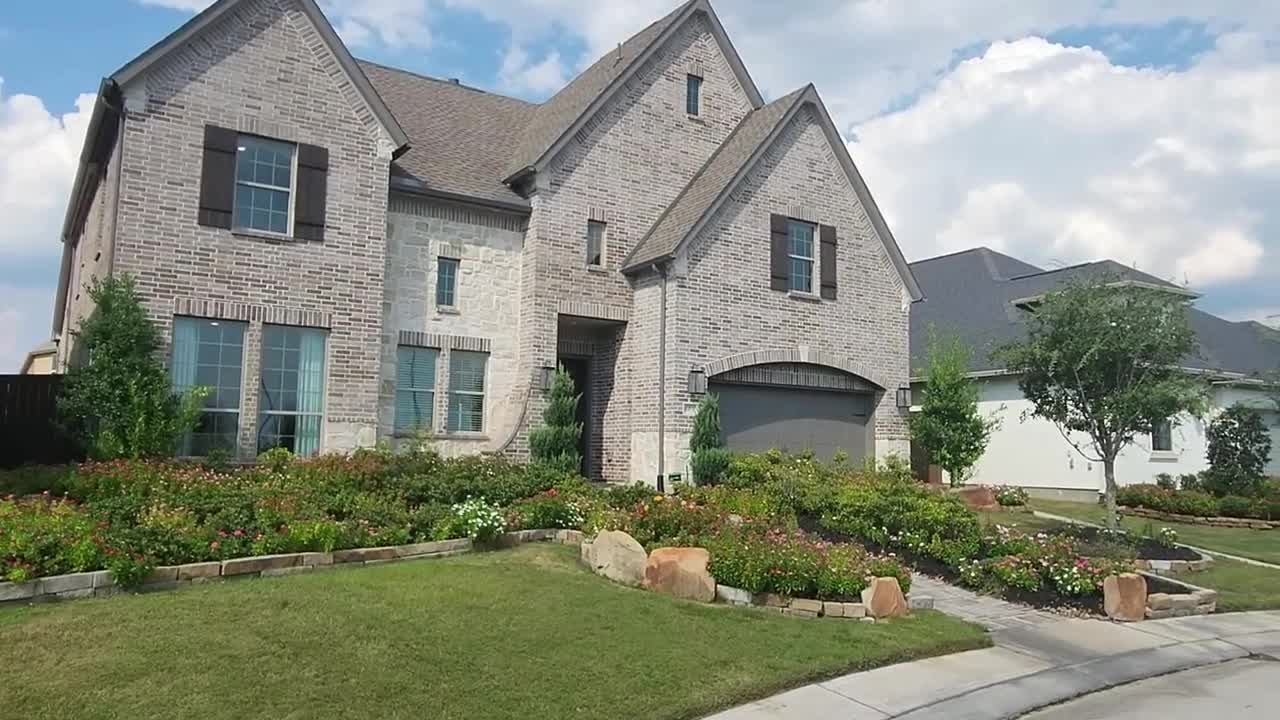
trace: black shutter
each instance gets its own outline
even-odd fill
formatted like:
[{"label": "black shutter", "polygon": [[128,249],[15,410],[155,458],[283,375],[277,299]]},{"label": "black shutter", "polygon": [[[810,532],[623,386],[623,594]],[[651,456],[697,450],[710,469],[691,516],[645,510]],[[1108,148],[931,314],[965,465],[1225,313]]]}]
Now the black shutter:
[{"label": "black shutter", "polygon": [[825,225],[820,225],[820,264],[821,286],[820,294],[823,299],[835,300],[837,296],[837,235],[835,226]]},{"label": "black shutter", "polygon": [[786,291],[789,284],[788,221],[786,216],[771,213],[770,219],[771,243],[770,263],[771,275],[771,289]]},{"label": "black shutter", "polygon": [[326,148],[301,143],[298,147],[298,175],[296,187],[294,235],[297,239],[313,241],[322,241],[324,237],[327,191],[328,152]]},{"label": "black shutter", "polygon": [[198,216],[198,223],[205,226],[228,229],[232,227],[238,136],[236,131],[210,125],[205,125],[203,159]]}]

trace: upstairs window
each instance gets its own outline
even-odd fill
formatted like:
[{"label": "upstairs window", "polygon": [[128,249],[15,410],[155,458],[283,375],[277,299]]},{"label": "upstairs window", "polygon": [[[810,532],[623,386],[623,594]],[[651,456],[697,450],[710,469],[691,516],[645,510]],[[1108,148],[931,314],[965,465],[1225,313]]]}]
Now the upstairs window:
[{"label": "upstairs window", "polygon": [[813,293],[814,242],[815,226],[809,223],[793,220],[788,220],[788,256],[790,263],[788,289],[796,292]]},{"label": "upstairs window", "polygon": [[1164,419],[1154,423],[1152,430],[1152,451],[1157,452],[1173,452],[1172,424],[1169,419]]},{"label": "upstairs window", "polygon": [[700,94],[702,82],[702,78],[691,74],[687,76],[687,86],[686,109],[688,115],[695,116],[699,115],[700,111]]},{"label": "upstairs window", "polygon": [[459,264],[459,259],[440,257],[438,263],[436,294],[436,302],[438,307],[452,308],[456,306],[456,289]]},{"label": "upstairs window", "polygon": [[291,233],[291,215],[295,148],[292,144],[243,135],[238,138],[233,228],[244,229],[286,235]]},{"label": "upstairs window", "polygon": [[594,267],[603,267],[607,225],[603,221],[588,221],[587,232],[587,265]]}]

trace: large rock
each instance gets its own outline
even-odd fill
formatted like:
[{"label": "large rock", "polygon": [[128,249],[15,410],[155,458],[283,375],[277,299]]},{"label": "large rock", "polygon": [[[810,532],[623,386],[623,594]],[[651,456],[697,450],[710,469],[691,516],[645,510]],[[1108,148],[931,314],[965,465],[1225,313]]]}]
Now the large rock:
[{"label": "large rock", "polygon": [[629,534],[619,531],[601,531],[586,551],[588,565],[596,572],[616,582],[633,586],[640,586],[644,584],[646,567],[648,557],[643,547]]},{"label": "large rock", "polygon": [[1124,574],[1108,576],[1104,581],[1104,609],[1107,616],[1114,620],[1125,622],[1136,622],[1145,619],[1147,604],[1147,585],[1144,577],[1135,573],[1124,573]]},{"label": "large rock", "polygon": [[1000,507],[991,488],[985,486],[975,485],[973,486],[964,486],[952,489],[951,492],[962,500],[971,510],[982,511],[998,510]]},{"label": "large rock", "polygon": [[908,604],[896,577],[880,577],[871,579],[870,585],[862,591],[862,597],[867,616],[878,619],[904,616],[908,614]]},{"label": "large rock", "polygon": [[652,591],[701,602],[711,602],[715,599],[716,585],[714,578],[708,573],[709,552],[703,548],[683,547],[669,547],[655,549],[648,557],[645,569],[645,586]]}]

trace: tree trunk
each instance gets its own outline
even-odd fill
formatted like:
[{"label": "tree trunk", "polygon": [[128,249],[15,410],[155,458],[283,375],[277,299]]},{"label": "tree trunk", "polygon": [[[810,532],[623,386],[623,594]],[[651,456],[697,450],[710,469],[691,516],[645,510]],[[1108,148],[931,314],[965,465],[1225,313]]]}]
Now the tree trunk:
[{"label": "tree trunk", "polygon": [[1104,461],[1106,521],[1108,530],[1118,530],[1118,521],[1116,500],[1117,488],[1115,476],[1115,457],[1106,457]]}]

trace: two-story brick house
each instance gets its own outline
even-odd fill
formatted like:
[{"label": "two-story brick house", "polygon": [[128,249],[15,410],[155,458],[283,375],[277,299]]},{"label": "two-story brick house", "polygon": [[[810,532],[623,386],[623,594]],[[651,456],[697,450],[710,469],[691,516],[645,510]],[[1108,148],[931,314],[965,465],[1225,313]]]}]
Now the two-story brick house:
[{"label": "two-story brick house", "polygon": [[312,0],[220,0],[102,82],[63,229],[64,253],[54,323],[60,369],[78,361],[74,330],[89,308],[87,284],[108,273],[131,273],[163,334],[176,386],[213,386],[205,419],[182,451],[194,454],[219,445],[247,456],[279,444],[304,454],[343,450],[427,432],[444,452],[526,451],[527,430],[538,422],[551,369],[563,364],[578,381],[586,472],[596,479],[627,481],[686,471],[692,413],[704,392],[720,394],[725,436],[731,447],[845,450],[856,456],[908,451],[899,390],[908,386],[908,309],[920,290],[812,85],[765,104],[707,0],[690,0],[608,53],[545,103],[535,104],[353,59]]}]

